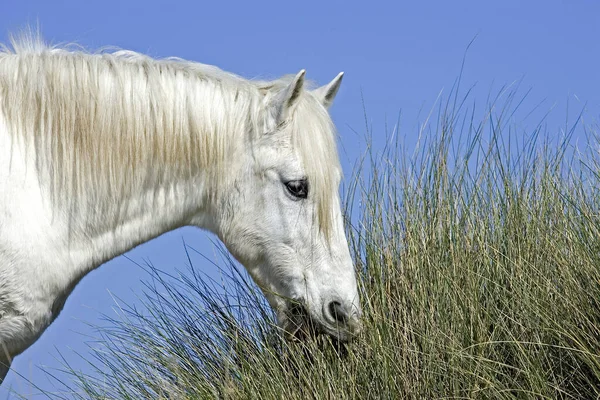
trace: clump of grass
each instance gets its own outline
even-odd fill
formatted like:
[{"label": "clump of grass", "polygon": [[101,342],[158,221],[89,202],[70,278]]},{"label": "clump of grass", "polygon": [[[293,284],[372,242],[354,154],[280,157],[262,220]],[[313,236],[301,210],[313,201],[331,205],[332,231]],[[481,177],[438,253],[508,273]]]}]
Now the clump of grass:
[{"label": "clump of grass", "polygon": [[[364,333],[341,353],[326,337],[304,343],[287,343],[275,328],[273,315],[256,288],[229,258],[226,283],[212,283],[193,269],[174,277],[152,268],[143,309],[126,308],[103,334],[103,345],[95,348],[97,376],[76,375],[81,397],[134,399],[147,398],[365,399],[370,398],[565,398],[588,399],[600,397],[600,161],[598,137],[578,120],[555,139],[540,126],[516,133],[512,120],[519,102],[514,93],[507,93],[501,107],[498,100],[480,116],[453,95],[437,109],[437,123],[425,125],[412,152],[403,150],[396,132],[382,153],[368,154],[360,163],[347,195],[348,234],[358,273],[364,311]],[[581,152],[569,144],[576,129],[587,137],[587,147]]]}]

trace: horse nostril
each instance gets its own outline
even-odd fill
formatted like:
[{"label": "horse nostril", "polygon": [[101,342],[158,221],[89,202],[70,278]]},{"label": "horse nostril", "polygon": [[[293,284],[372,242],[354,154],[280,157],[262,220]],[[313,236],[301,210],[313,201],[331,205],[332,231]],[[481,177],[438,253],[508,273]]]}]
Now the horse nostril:
[{"label": "horse nostril", "polygon": [[329,303],[328,308],[330,316],[335,321],[339,323],[345,324],[347,322],[348,318],[348,314],[347,312],[340,302],[337,301],[333,301]]}]

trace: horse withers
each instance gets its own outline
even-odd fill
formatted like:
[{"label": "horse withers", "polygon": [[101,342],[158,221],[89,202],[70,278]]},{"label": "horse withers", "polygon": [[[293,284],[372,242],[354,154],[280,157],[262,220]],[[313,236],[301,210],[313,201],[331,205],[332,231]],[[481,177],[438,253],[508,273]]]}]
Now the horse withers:
[{"label": "horse withers", "polygon": [[274,81],[249,81],[211,66],[174,59],[156,60],[133,52],[89,53],[46,46],[37,38],[18,39],[0,52],[0,383],[6,374],[12,359],[32,344],[59,314],[67,297],[83,276],[103,263],[163,233],[189,224],[214,232],[260,287],[277,314],[278,322],[289,337],[300,337],[311,329],[346,341],[359,331],[361,314],[354,269],[343,227],[338,188],[341,175],[333,125],[327,111],[340,87],[342,73],[322,88],[308,89],[304,72]]}]

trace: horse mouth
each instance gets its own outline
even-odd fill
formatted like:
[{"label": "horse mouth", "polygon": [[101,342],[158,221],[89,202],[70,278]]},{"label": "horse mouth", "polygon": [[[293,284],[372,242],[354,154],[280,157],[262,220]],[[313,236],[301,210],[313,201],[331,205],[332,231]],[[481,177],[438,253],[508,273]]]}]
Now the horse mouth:
[{"label": "horse mouth", "polygon": [[304,306],[301,303],[295,302],[290,304],[285,313],[285,318],[282,324],[286,339],[293,341],[303,341],[311,337],[315,337],[319,334],[319,330],[313,319],[310,317],[308,312]]},{"label": "horse mouth", "polygon": [[329,326],[329,324],[323,323],[312,318],[304,305],[298,302],[294,302],[286,309],[284,320],[281,324],[287,340],[299,342],[304,341],[310,338],[315,338],[320,335],[324,334],[329,336],[336,341],[347,343],[354,337],[356,333],[350,332],[347,327],[337,326]]}]

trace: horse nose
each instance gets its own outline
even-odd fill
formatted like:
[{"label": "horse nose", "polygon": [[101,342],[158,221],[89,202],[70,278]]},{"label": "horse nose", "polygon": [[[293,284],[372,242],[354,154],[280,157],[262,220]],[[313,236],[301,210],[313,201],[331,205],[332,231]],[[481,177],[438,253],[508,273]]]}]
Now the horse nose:
[{"label": "horse nose", "polygon": [[339,298],[335,298],[323,304],[323,309],[324,319],[329,326],[337,331],[339,336],[340,333],[346,340],[357,335],[362,331],[361,312],[359,308],[351,302],[342,302]]},{"label": "horse nose", "polygon": [[348,307],[343,306],[341,302],[337,300],[332,300],[327,306],[326,311],[326,317],[329,321],[329,322],[338,324],[342,325],[346,325],[350,317],[350,313]]}]

